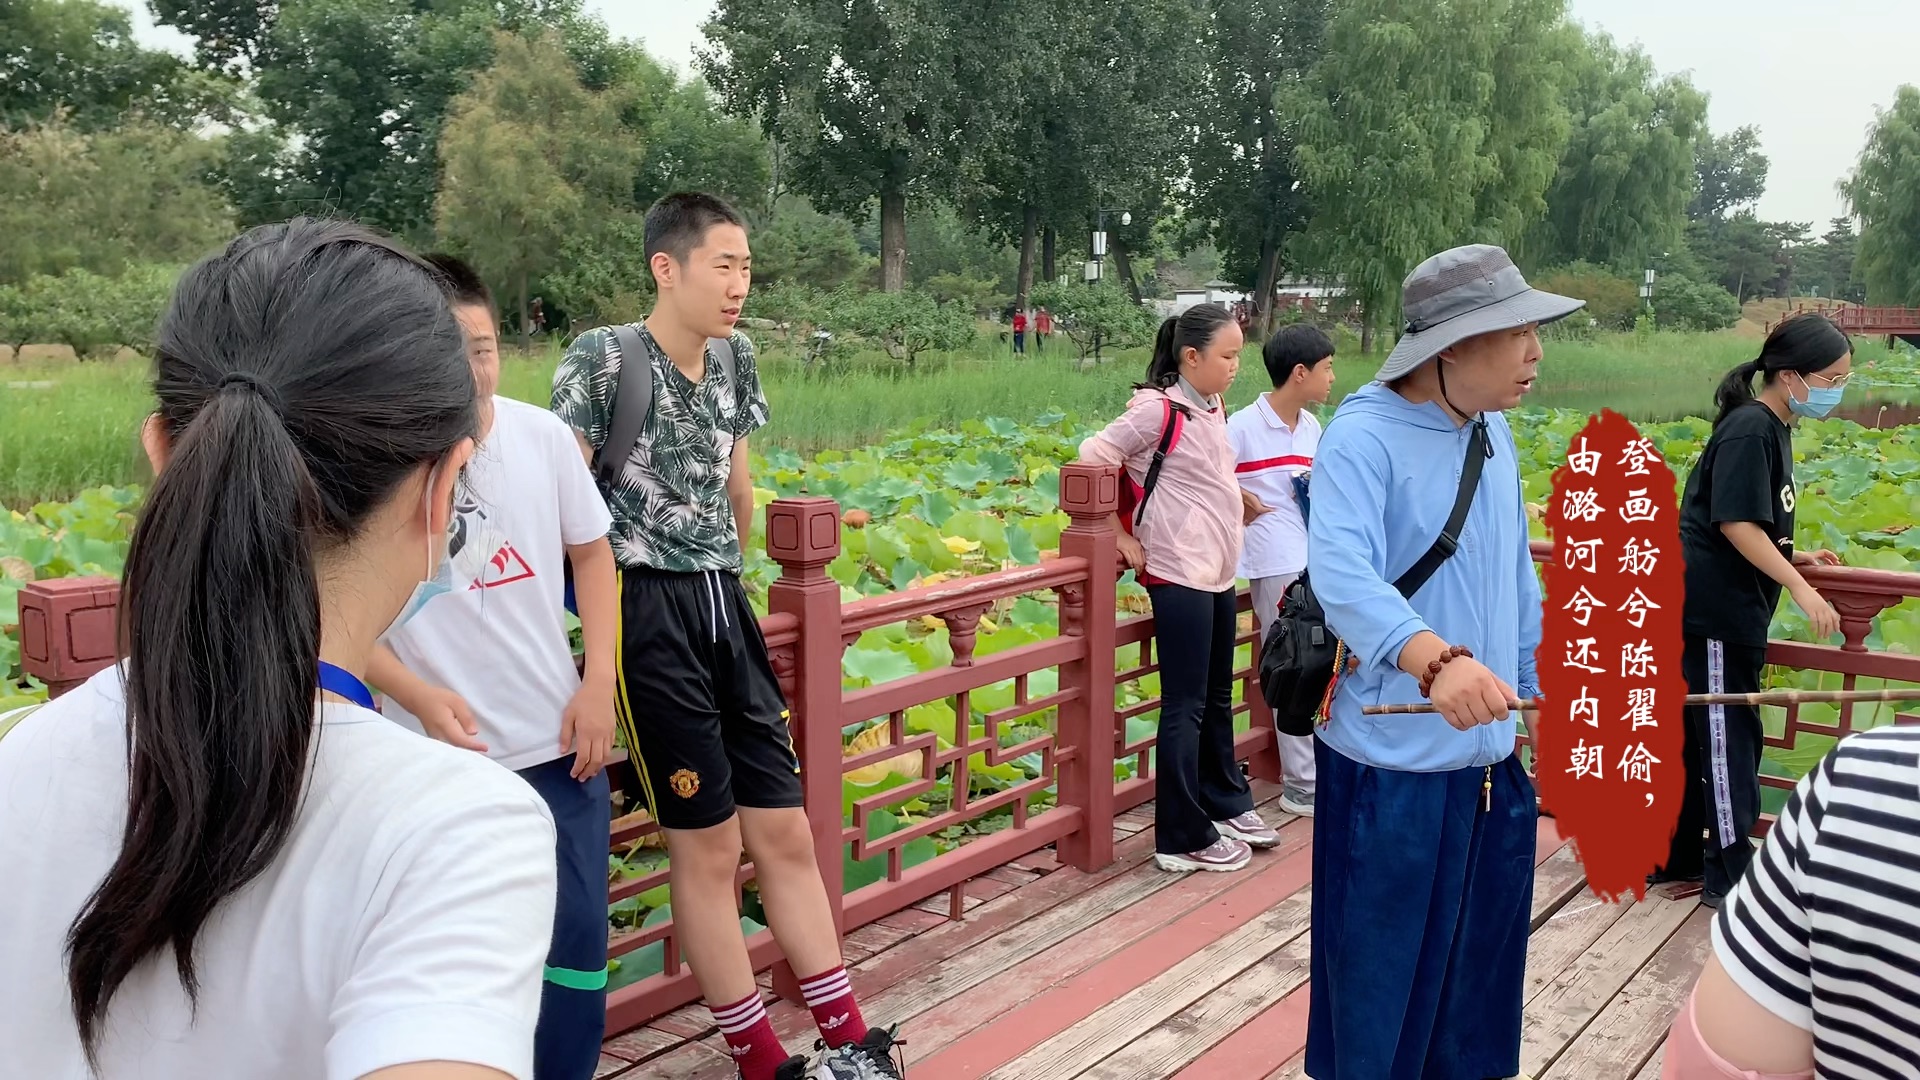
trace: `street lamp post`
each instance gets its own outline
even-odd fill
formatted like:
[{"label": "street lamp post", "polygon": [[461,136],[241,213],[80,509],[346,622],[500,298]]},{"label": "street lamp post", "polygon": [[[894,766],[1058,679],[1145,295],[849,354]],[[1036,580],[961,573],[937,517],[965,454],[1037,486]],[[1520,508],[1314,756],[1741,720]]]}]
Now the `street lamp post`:
[{"label": "street lamp post", "polygon": [[1645,309],[1650,315],[1653,311],[1653,301],[1658,267],[1664,264],[1670,253],[1664,252],[1657,256],[1649,256],[1649,267],[1645,270],[1644,281],[1640,289],[1640,294],[1645,302]]},{"label": "street lamp post", "polygon": [[[1119,213],[1122,227],[1131,225],[1131,213],[1123,208],[1098,207],[1096,213],[1096,228],[1093,234],[1091,248],[1092,259],[1088,265],[1087,280],[1098,285],[1103,279],[1104,261],[1107,239],[1105,229],[1105,218],[1108,213]],[[1101,361],[1101,334],[1096,323],[1094,342],[1096,365]]]}]

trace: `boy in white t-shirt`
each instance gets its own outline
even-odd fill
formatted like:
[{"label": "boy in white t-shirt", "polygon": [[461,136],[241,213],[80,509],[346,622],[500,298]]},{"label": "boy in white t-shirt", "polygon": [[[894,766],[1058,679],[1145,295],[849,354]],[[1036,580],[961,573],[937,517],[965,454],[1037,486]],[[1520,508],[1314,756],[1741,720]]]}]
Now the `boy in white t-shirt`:
[{"label": "boy in white t-shirt", "polygon": [[[493,297],[470,267],[447,255],[426,257],[441,271],[468,342],[484,429],[455,496],[455,518],[448,553],[453,569],[451,590],[433,598],[405,625],[389,633],[375,653],[368,675],[387,697],[384,713],[399,724],[448,743],[484,753],[530,783],[551,809],[557,836],[558,893],[535,1043],[536,1080],[590,1080],[604,1033],[608,938],[606,868],[611,819],[606,763],[614,737],[615,563],[608,536],[612,518],[567,425],[544,408],[495,395],[499,373]],[[572,562],[585,647],[584,677],[572,656],[563,597],[566,562]]]},{"label": "boy in white t-shirt", "polygon": [[[1236,472],[1246,510],[1247,529],[1239,573],[1251,582],[1255,620],[1263,635],[1276,617],[1281,596],[1307,564],[1307,483],[1322,427],[1309,407],[1327,402],[1334,384],[1333,343],[1323,331],[1302,323],[1279,329],[1264,345],[1263,357],[1273,389],[1229,417],[1228,433],[1236,458]],[[1312,816],[1315,779],[1313,736],[1279,736],[1283,777],[1281,805],[1289,813]]]}]

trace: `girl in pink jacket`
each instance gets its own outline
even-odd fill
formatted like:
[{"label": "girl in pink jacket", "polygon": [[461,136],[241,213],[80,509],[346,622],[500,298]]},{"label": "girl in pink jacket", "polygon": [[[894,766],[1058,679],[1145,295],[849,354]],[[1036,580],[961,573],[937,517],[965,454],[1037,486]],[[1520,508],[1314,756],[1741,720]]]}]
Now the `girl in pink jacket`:
[{"label": "girl in pink jacket", "polygon": [[1155,617],[1162,694],[1157,751],[1156,862],[1165,871],[1237,871],[1249,865],[1252,847],[1274,847],[1279,838],[1257,814],[1234,748],[1232,686],[1237,568],[1243,536],[1243,504],[1234,474],[1235,456],[1228,439],[1222,396],[1235,376],[1244,336],[1233,315],[1221,304],[1201,304],[1165,321],[1158,332],[1146,381],[1138,385],[1123,414],[1080,446],[1081,461],[1122,466],[1135,485],[1144,485],[1168,424],[1178,420],[1180,430],[1134,520],[1120,523],[1120,554],[1149,592]]}]

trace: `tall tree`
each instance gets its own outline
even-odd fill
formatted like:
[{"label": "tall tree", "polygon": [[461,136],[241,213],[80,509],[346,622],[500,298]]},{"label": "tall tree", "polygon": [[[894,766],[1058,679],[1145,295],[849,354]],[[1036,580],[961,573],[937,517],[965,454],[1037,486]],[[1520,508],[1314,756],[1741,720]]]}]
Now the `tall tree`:
[{"label": "tall tree", "polygon": [[1567,32],[1578,37],[1569,54],[1570,82],[1565,96],[1573,125],[1547,200],[1547,213],[1527,248],[1537,261],[1554,265],[1582,261],[1619,268],[1636,268],[1682,241],[1688,205],[1696,185],[1695,143],[1705,129],[1707,99],[1683,77],[1659,79],[1650,60],[1638,47],[1622,50],[1605,34],[1588,34],[1570,25]]},{"label": "tall tree", "polygon": [[1137,303],[1141,296],[1131,253],[1150,250],[1154,224],[1173,210],[1173,190],[1190,147],[1190,126],[1210,101],[1198,81],[1184,76],[1205,66],[1200,40],[1204,27],[1195,0],[1139,0],[1117,5],[1096,2],[1082,10],[1077,49],[1068,49],[1071,124],[1063,126],[1065,148],[1060,155],[1048,224],[1058,231],[1090,238],[1103,207],[1122,209],[1123,215],[1107,214],[1108,258],[1121,284]]},{"label": "tall tree", "polygon": [[1856,285],[1854,270],[1857,254],[1858,239],[1851,218],[1839,217],[1830,220],[1828,230],[1812,250],[1807,270],[1803,277],[1803,287],[1813,294],[1830,299],[1852,302],[1864,302],[1864,293]]},{"label": "tall tree", "polygon": [[609,88],[620,108],[621,122],[644,146],[635,184],[634,203],[642,209],[672,190],[695,189],[721,195],[755,220],[764,219],[774,207],[768,143],[751,123],[723,114],[703,83],[695,79],[681,80],[672,69],[641,50],[631,50],[622,58]]},{"label": "tall tree", "polygon": [[493,31],[556,27],[565,35],[572,65],[597,90],[612,73],[619,47],[608,42],[604,26],[580,13],[580,0],[304,0],[212,0],[206,4],[163,3],[156,14],[196,36],[202,62],[250,72],[266,124],[236,135],[226,182],[245,224],[274,220],[299,212],[341,212],[423,243],[430,235],[438,165],[435,153],[448,105],[492,59]]},{"label": "tall tree", "polygon": [[1890,109],[1877,110],[1877,118],[1855,170],[1840,186],[1861,224],[1856,271],[1869,303],[1920,307],[1920,246],[1914,242],[1920,235],[1920,90],[1911,85],[1902,85]]},{"label": "tall tree", "polygon": [[1294,151],[1297,130],[1291,106],[1303,99],[1302,88],[1319,57],[1329,6],[1328,0],[1210,0],[1203,39],[1206,58],[1197,73],[1202,83],[1204,107],[1195,110],[1190,154],[1195,216],[1210,222],[1209,237],[1222,255],[1224,272],[1230,279],[1253,285],[1256,321],[1263,332],[1270,326],[1273,293],[1287,253],[1287,238],[1305,225],[1307,208],[1299,186]]},{"label": "tall tree", "polygon": [[0,286],[37,274],[59,274],[72,268],[113,276],[131,262],[182,263],[205,254],[232,231],[232,215],[217,191],[203,180],[220,154],[218,145],[177,129],[137,120],[108,131],[83,132],[58,120],[0,133]]},{"label": "tall tree", "polygon": [[1710,280],[1714,280],[1743,303],[1766,293],[1777,271],[1781,240],[1771,224],[1762,221],[1750,210],[1741,210],[1729,218],[1710,218],[1689,223],[1687,244],[1703,265]]},{"label": "tall tree", "polygon": [[552,266],[568,241],[613,228],[632,216],[632,186],[641,148],[621,126],[616,102],[609,95],[585,90],[555,35],[532,39],[499,32],[495,60],[453,104],[439,150],[445,162],[445,180],[435,208],[439,234],[449,246],[468,255],[482,274],[515,299],[524,343],[531,282]]},{"label": "tall tree", "polygon": [[1076,114],[1075,81],[1090,82],[1090,71],[1076,67],[1083,61],[1086,0],[1021,0],[1000,9],[994,35],[1005,41],[1045,42],[1047,47],[1012,49],[989,57],[1002,66],[995,73],[982,73],[981,91],[995,95],[994,110],[1009,117],[1004,137],[981,147],[980,183],[969,199],[973,215],[994,234],[1006,238],[1018,251],[1013,303],[1022,310],[1029,306],[1043,227],[1066,214],[1060,187],[1077,165],[1071,144],[1074,124],[1086,118]]},{"label": "tall tree", "polygon": [[881,206],[882,288],[899,291],[907,280],[906,208],[910,194],[946,195],[974,160],[972,148],[992,143],[1000,135],[977,124],[969,106],[980,88],[965,84],[964,73],[981,68],[966,57],[967,50],[999,52],[1004,43],[977,34],[966,7],[935,0],[854,0],[797,4],[792,0],[722,0],[704,30],[712,47],[699,51],[698,62],[731,114],[758,118],[764,132],[782,146],[783,166],[792,187],[822,209],[854,216],[872,198]]},{"label": "tall tree", "polygon": [[0,126],[19,127],[51,118],[57,110],[66,110],[65,123],[82,130],[99,130],[116,126],[125,114],[137,107],[146,115],[169,121],[186,121],[205,108],[216,84],[196,78],[184,62],[168,52],[144,48],[133,39],[130,16],[125,9],[89,0],[9,0],[0,6],[0,101]]},{"label": "tall tree", "polygon": [[1511,244],[1539,210],[1560,149],[1525,148],[1525,142],[1555,128],[1531,112],[1560,110],[1558,53],[1552,39],[1562,13],[1560,0],[1336,0],[1321,64],[1294,107],[1302,122],[1295,156],[1315,209],[1304,247],[1312,261],[1338,275],[1363,314],[1363,349],[1371,351],[1373,331],[1397,315],[1402,279],[1419,260],[1452,245],[1473,240]]},{"label": "tall tree", "polygon": [[1754,205],[1765,193],[1770,161],[1761,151],[1759,130],[1749,124],[1721,137],[1703,130],[1696,146],[1697,189],[1689,207],[1689,217],[1695,220],[1717,220]]}]

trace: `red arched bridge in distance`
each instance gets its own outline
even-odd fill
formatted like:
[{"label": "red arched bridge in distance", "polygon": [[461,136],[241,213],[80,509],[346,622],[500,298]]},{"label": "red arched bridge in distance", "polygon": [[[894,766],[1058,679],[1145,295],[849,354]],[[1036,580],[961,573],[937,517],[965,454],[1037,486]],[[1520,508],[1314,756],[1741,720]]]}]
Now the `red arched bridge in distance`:
[{"label": "red arched bridge in distance", "polygon": [[[916,1080],[1068,1080],[1072,1078],[1223,1080],[1300,1077],[1307,1009],[1312,822],[1280,813],[1276,740],[1250,664],[1236,671],[1238,743],[1258,800],[1283,840],[1242,873],[1170,875],[1153,867],[1151,731],[1126,723],[1159,707],[1139,681],[1156,672],[1152,617],[1120,610],[1113,514],[1118,474],[1101,466],[1065,466],[1060,503],[1070,518],[1057,559],[845,603],[826,566],[840,553],[840,508],[829,498],[779,498],[766,510],[766,548],[780,566],[761,625],[793,709],[813,838],[863,1012],[875,1023],[900,1023]],[[1674,886],[1613,906],[1592,897],[1575,853],[1543,818],[1537,851],[1521,1071],[1535,1078],[1657,1078],[1665,1031],[1707,954],[1709,911]],[[612,933],[611,952],[631,965],[651,956],[659,971],[611,992],[600,1076],[730,1080],[735,1074],[667,921]],[[1920,658],[1866,647],[1880,613],[1920,596],[1920,574],[1824,567],[1806,574],[1842,614],[1842,646],[1774,641],[1769,659],[1785,667],[1836,673],[1846,689],[1865,678],[1920,684]],[[57,693],[114,661],[116,582],[100,578],[33,582],[20,595],[24,666]],[[947,635],[951,664],[875,685],[846,688],[841,654],[863,631],[931,618]],[[779,1031],[791,1048],[809,1047],[815,1035],[796,983],[768,931],[748,941]],[[982,618],[1023,596],[1057,606],[1059,635],[981,656],[975,649]],[[845,804],[844,775],[905,757],[912,782]],[[1846,705],[1832,726],[1788,710],[1776,747],[1855,731],[1855,706]],[[974,722],[946,738],[907,726],[907,710],[940,701]],[[1024,758],[1039,761],[1038,776],[995,790],[968,782],[971,771]],[[951,793],[888,834],[869,832],[878,812],[933,793],[943,781]],[[642,814],[616,820],[611,853],[626,856],[658,833]],[[667,883],[664,869],[609,881],[610,906]],[[849,755],[841,728],[880,718],[884,744]],[[919,859],[935,835],[965,837],[959,845]],[[1240,643],[1257,645],[1244,591]],[[993,709],[969,701],[998,686]],[[844,889],[850,867],[869,881]]]},{"label": "red arched bridge in distance", "polygon": [[1920,308],[1817,303],[1810,306],[1803,303],[1787,311],[1781,319],[1767,325],[1768,333],[1782,322],[1804,314],[1816,314],[1829,319],[1850,336],[1885,337],[1889,346],[1896,338],[1920,349]]}]

